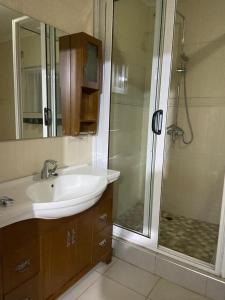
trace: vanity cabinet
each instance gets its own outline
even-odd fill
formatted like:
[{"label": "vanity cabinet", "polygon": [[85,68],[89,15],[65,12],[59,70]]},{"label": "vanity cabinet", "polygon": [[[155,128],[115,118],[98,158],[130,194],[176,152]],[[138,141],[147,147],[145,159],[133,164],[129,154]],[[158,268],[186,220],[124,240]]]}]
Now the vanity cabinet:
[{"label": "vanity cabinet", "polygon": [[59,39],[60,55],[60,82],[62,105],[63,134],[67,135],[95,134],[97,130],[99,100],[102,81],[102,42],[94,37],[82,32],[62,37]]},{"label": "vanity cabinet", "polygon": [[37,219],[27,220],[10,225],[5,227],[0,230],[0,257],[1,261],[0,274],[0,300],[25,300],[23,299],[36,300],[55,299],[68,288],[72,285],[99,262],[110,262],[112,253],[112,209],[113,191],[112,184],[107,187],[100,200],[94,206],[80,214],[60,219],[49,220]]},{"label": "vanity cabinet", "polygon": [[45,221],[41,220],[40,224],[41,228],[41,246],[42,268],[44,299],[53,298],[54,300],[54,295],[60,293],[61,289],[83,269],[86,267],[91,267],[92,263],[92,250],[90,246],[92,243],[92,209],[77,216],[51,221]]},{"label": "vanity cabinet", "polygon": [[34,289],[34,284],[29,283],[28,281],[31,280],[39,274],[40,266],[39,240],[38,236],[37,225],[35,220],[27,220],[27,221],[16,223],[9,226],[5,227],[1,230],[2,240],[2,248],[1,252],[2,262],[2,285],[4,300],[9,299],[13,299],[13,295],[25,295],[20,299],[25,299],[30,297],[28,288],[24,288],[25,281],[27,285],[32,286],[33,292],[35,292],[35,297],[29,299],[34,299],[38,293],[38,285],[36,285]]}]

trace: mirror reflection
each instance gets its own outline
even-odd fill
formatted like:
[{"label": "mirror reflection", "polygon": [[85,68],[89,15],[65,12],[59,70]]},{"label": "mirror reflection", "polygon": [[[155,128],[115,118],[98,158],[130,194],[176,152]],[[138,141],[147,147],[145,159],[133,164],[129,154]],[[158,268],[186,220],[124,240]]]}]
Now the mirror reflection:
[{"label": "mirror reflection", "polygon": [[6,140],[49,137],[62,135],[62,125],[60,95],[59,78],[59,37],[67,34],[51,26],[2,6],[0,6],[0,17],[1,21],[0,34],[0,62],[1,66],[0,71],[0,141]]}]

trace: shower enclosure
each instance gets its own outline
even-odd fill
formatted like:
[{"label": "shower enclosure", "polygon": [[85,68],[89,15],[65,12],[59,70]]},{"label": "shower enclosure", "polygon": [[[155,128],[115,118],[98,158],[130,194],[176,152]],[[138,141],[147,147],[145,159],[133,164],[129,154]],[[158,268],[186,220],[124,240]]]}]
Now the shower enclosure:
[{"label": "shower enclosure", "polygon": [[[108,160],[108,168],[120,170],[121,176],[114,188],[114,235],[118,237],[145,247],[172,258],[218,275],[222,274],[222,264],[224,252],[224,239],[225,229],[224,215],[225,205],[223,188],[225,171],[224,157],[225,101],[223,89],[224,68],[221,62],[224,56],[224,20],[222,12],[225,4],[218,0],[216,7],[210,0],[206,0],[204,10],[200,0],[155,1],[149,0],[122,0],[114,1],[114,11],[112,15],[111,0],[102,0],[103,22],[99,36],[104,40],[107,58],[104,71],[103,100],[100,109],[100,116],[103,121],[100,126],[94,149],[97,165],[106,167],[105,161]],[[112,26],[112,42],[105,34],[107,26]],[[108,63],[112,43],[111,71]],[[107,144],[109,149],[103,148],[102,144]],[[109,84],[111,84],[111,91],[109,96]],[[105,24],[104,20],[112,20]]]},{"label": "shower enclosure", "polygon": [[[114,23],[113,34],[112,67],[111,103],[110,122],[110,136],[109,159],[109,167],[113,169],[119,169],[121,172],[121,179],[116,187],[114,206],[114,219],[116,224],[142,234],[149,236],[149,218],[151,214],[149,202],[150,194],[152,157],[153,153],[153,133],[149,126],[151,120],[149,116],[150,112],[155,110],[156,104],[156,86],[157,82],[152,74],[158,67],[157,59],[153,63],[153,57],[159,57],[159,46],[155,38],[155,30],[159,36],[160,29],[161,10],[160,6],[156,7],[156,1],[151,1],[151,3],[147,3],[140,1],[121,0],[114,3]],[[150,148],[147,142],[151,140],[152,145]],[[126,34],[131,31],[133,34]]]}]

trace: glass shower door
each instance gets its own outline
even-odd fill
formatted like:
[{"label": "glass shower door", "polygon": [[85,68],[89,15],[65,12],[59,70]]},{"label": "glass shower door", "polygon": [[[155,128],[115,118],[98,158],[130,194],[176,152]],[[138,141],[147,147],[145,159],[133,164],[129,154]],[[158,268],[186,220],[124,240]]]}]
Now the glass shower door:
[{"label": "glass shower door", "polygon": [[114,17],[113,40],[111,95],[110,127],[109,148],[109,168],[121,171],[120,180],[114,185],[114,223],[123,228],[142,234],[146,236],[150,236],[150,225],[151,205],[150,200],[152,175],[153,135],[150,125],[151,121],[151,116],[156,107],[156,100],[157,72],[159,52],[159,39],[161,20],[161,1],[118,0],[114,2]]}]

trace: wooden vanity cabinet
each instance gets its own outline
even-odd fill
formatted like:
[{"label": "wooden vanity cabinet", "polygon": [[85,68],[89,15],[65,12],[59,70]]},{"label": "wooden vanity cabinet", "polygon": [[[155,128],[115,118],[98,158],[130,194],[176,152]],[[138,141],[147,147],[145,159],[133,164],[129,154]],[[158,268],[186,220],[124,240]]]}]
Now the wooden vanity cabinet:
[{"label": "wooden vanity cabinet", "polygon": [[97,130],[99,101],[102,81],[102,42],[99,40],[83,32],[61,37],[59,41],[60,55],[60,82],[62,110],[63,134],[68,135],[91,134],[95,134]]},{"label": "wooden vanity cabinet", "polygon": [[3,287],[2,272],[2,233],[0,229],[0,300],[4,299],[3,298]]},{"label": "wooden vanity cabinet", "polygon": [[1,270],[2,274],[2,298],[5,300],[18,299],[29,299],[34,300],[39,299],[39,285],[38,276],[40,268],[40,253],[39,249],[40,247],[36,220],[26,220],[28,221],[19,222],[5,227],[1,229],[1,241],[2,247],[1,254],[2,266]]},{"label": "wooden vanity cabinet", "polygon": [[92,250],[90,246],[92,245],[92,218],[93,212],[90,210],[77,216],[52,221],[50,220],[40,220],[41,232],[41,256],[42,260],[41,264],[42,274],[42,279],[43,287],[42,285],[44,299],[53,299],[63,291],[61,290],[66,290],[69,282],[80,272],[86,267],[91,269],[92,263]]},{"label": "wooden vanity cabinet", "polygon": [[107,187],[100,200],[94,206],[80,214],[60,219],[51,220],[35,219],[22,221],[5,227],[0,230],[0,300],[45,300],[55,299],[78,280],[99,262],[110,262],[112,254],[112,206],[113,193],[112,184]]}]

